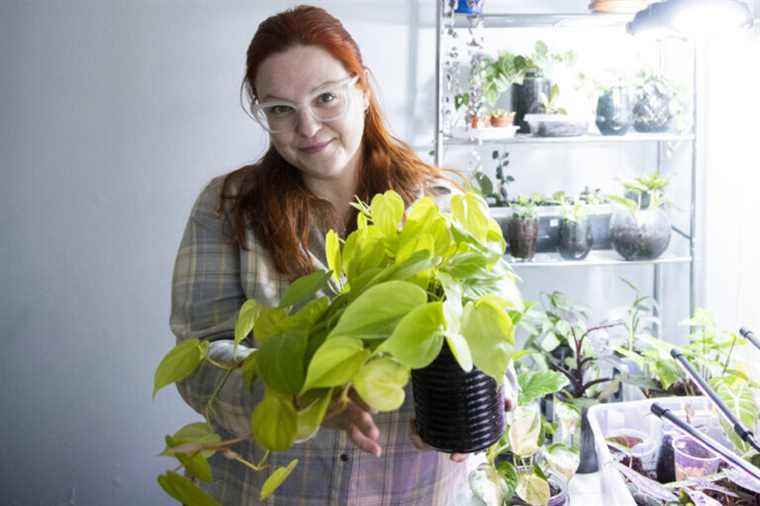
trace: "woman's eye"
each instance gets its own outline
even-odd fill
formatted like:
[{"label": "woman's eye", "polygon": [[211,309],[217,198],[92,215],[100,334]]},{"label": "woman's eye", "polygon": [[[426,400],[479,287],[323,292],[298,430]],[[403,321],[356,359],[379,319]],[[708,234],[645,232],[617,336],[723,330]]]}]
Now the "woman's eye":
[{"label": "woman's eye", "polygon": [[337,98],[335,94],[332,92],[327,92],[320,94],[318,97],[318,103],[321,104],[328,104],[332,102]]},{"label": "woman's eye", "polygon": [[292,112],[293,108],[289,106],[283,105],[273,105],[268,110],[269,114],[276,116],[283,116],[288,114]]}]

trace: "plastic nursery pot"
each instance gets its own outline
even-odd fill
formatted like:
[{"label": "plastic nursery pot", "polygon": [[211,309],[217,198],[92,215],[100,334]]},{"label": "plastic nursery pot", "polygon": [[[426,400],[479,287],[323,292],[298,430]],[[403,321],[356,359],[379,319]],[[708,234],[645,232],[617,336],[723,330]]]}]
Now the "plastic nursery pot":
[{"label": "plastic nursery pot", "polygon": [[532,259],[535,255],[538,235],[538,220],[534,218],[532,219],[521,219],[513,217],[508,223],[507,230],[507,239],[509,250],[509,254],[514,258],[527,261]]},{"label": "plastic nursery pot", "polygon": [[628,428],[624,428],[610,432],[606,439],[611,454],[616,455],[621,455],[621,463],[627,466],[641,474],[655,480],[656,470],[657,445],[654,440],[643,432],[635,429]]},{"label": "plastic nursery pot", "polygon": [[552,82],[548,79],[538,76],[534,73],[529,72],[523,80],[522,84],[513,83],[512,94],[512,108],[515,113],[514,124],[520,127],[517,133],[531,133],[530,127],[524,118],[526,114],[531,114],[542,113],[545,109],[541,102],[541,96],[550,97]]},{"label": "plastic nursery pot", "polygon": [[598,99],[597,104],[596,124],[600,131],[604,135],[624,135],[629,129],[632,123],[632,110],[629,95],[626,89],[620,86],[615,86],[601,95]]},{"label": "plastic nursery pot", "polygon": [[483,8],[484,0],[458,0],[457,6],[455,10],[456,13],[473,14],[477,14],[482,13]]},{"label": "plastic nursery pot", "polygon": [[417,431],[424,442],[441,451],[451,453],[470,453],[479,451],[489,447],[501,437],[505,429],[504,401],[503,392],[495,380],[476,368],[468,372],[463,371],[451,352],[448,346],[445,342],[437,358],[428,367],[412,370],[412,383]]},{"label": "plastic nursery pot", "polygon": [[562,258],[569,260],[584,260],[592,248],[594,241],[590,221],[586,218],[582,218],[577,221],[574,221],[563,218],[560,222],[559,233],[559,252]]},{"label": "plastic nursery pot", "polygon": [[670,242],[671,234],[671,222],[666,212],[660,208],[640,210],[635,215],[626,209],[614,213],[610,221],[610,237],[613,248],[626,260],[648,260],[658,258],[667,248]]},{"label": "plastic nursery pot", "polygon": [[697,478],[713,474],[716,472],[720,463],[720,458],[710,451],[701,446],[697,441],[687,435],[682,435],[674,438],[673,443],[676,481],[680,481],[692,478]]}]

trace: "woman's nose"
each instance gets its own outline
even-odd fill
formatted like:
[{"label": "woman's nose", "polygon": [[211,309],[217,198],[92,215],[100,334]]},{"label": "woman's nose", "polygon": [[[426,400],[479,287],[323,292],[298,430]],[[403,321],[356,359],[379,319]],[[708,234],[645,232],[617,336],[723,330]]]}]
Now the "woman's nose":
[{"label": "woman's nose", "polygon": [[312,114],[308,108],[303,108],[298,112],[297,121],[297,132],[301,135],[309,138],[314,136],[320,128],[320,123]]}]

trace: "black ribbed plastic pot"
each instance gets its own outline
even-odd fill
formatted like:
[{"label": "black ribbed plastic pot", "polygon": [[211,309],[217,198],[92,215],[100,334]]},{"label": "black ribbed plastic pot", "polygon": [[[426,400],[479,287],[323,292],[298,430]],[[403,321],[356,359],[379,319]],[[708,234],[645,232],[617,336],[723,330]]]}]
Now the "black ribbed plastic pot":
[{"label": "black ribbed plastic pot", "polygon": [[424,368],[412,371],[412,382],[417,431],[423,441],[433,447],[444,452],[455,453],[470,453],[479,451],[489,447],[501,437],[505,429],[504,404],[503,391],[496,381],[476,368],[468,372],[462,370],[445,342],[441,352],[431,364]]}]

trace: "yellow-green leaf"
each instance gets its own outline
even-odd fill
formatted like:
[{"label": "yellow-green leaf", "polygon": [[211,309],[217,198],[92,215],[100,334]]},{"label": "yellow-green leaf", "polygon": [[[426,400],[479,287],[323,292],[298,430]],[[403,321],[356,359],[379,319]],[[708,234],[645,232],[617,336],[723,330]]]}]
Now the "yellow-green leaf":
[{"label": "yellow-green leaf", "polygon": [[[299,441],[307,439],[317,432],[325,416],[332,397],[332,389],[319,389],[311,396],[304,396],[309,402],[307,406],[303,409],[298,411],[297,428],[297,432],[296,439]],[[312,401],[311,397],[314,397]]]},{"label": "yellow-green leaf", "polygon": [[396,233],[404,213],[404,200],[395,192],[390,190],[381,195],[378,194],[373,197],[370,207],[370,212],[374,224],[377,225],[386,237],[393,237]]},{"label": "yellow-green leaf", "polygon": [[258,317],[255,322],[254,327],[254,336],[257,343],[263,345],[269,337],[281,333],[285,325],[288,314],[286,310],[282,308],[276,308],[262,307]]},{"label": "yellow-green leaf", "polygon": [[252,386],[253,382],[257,376],[256,359],[257,351],[254,351],[248,355],[244,361],[241,367],[241,371],[245,387],[249,390],[253,387]]},{"label": "yellow-green leaf", "polygon": [[242,306],[238,313],[234,331],[234,342],[236,346],[238,344],[250,334],[253,329],[255,321],[261,311],[261,307],[255,299],[248,299]]},{"label": "yellow-green leaf", "polygon": [[442,302],[431,302],[417,307],[402,318],[389,338],[381,344],[378,350],[388,352],[402,364],[410,368],[416,369],[424,367],[431,363],[439,354],[442,346],[445,327],[445,321]]},{"label": "yellow-green leaf", "polygon": [[221,506],[221,504],[194,484],[191,480],[173,471],[168,471],[164,474],[158,476],[157,480],[160,486],[172,497],[181,503],[188,506]]},{"label": "yellow-green leaf", "polygon": [[267,499],[288,477],[298,463],[298,459],[294,459],[285,467],[279,467],[272,472],[272,473],[263,484],[260,494],[260,500],[263,501]]},{"label": "yellow-green leaf", "polygon": [[[153,397],[155,398],[156,393],[162,388],[172,383],[182,380],[191,375],[202,361],[205,355],[205,348],[198,339],[187,339],[177,345],[167,353],[160,363],[155,373],[154,382]],[[208,343],[204,342],[207,348]]]},{"label": "yellow-green leaf", "polygon": [[543,506],[547,505],[551,497],[550,487],[548,482],[535,474],[528,472],[518,473],[517,487],[516,491],[520,498],[532,506]]},{"label": "yellow-green leaf", "polygon": [[513,345],[514,339],[512,322],[507,313],[487,300],[468,303],[464,310],[462,319],[461,332],[465,337],[470,348],[475,366],[493,378],[501,384],[514,351]]},{"label": "yellow-green leaf", "polygon": [[524,406],[519,406],[513,413],[513,421],[509,428],[508,436],[512,452],[516,455],[522,458],[527,458],[535,454],[538,450],[538,442],[541,426],[540,416],[536,410],[530,407]]},{"label": "yellow-green leaf", "polygon": [[353,378],[354,388],[366,404],[378,411],[391,411],[399,408],[403,402],[405,397],[404,388],[409,379],[410,372],[408,368],[387,357],[383,357],[366,362]]},{"label": "yellow-green leaf", "polygon": [[427,302],[427,293],[419,287],[409,282],[393,280],[378,284],[369,288],[347,307],[337,324],[328,337],[345,336],[367,339],[380,339],[388,337],[393,331],[399,320],[414,308]]},{"label": "yellow-green leaf", "polygon": [[326,340],[316,351],[309,364],[302,392],[317,388],[341,386],[347,383],[371,353],[364,349],[361,339],[345,337],[336,337]]},{"label": "yellow-green leaf", "polygon": [[[342,267],[341,262],[342,260],[340,246],[340,240],[338,234],[333,230],[329,230],[325,238],[326,258],[328,267],[332,272],[332,276],[335,281],[339,283]],[[364,216],[360,214],[359,216]]]},{"label": "yellow-green leaf", "polygon": [[327,282],[329,278],[330,274],[324,271],[314,271],[316,272],[300,277],[288,286],[279,303],[279,307],[283,308],[300,304],[316,296],[319,291],[327,286]]},{"label": "yellow-green leaf", "polygon": [[289,397],[279,394],[270,388],[266,388],[264,398],[256,407],[251,416],[251,432],[258,443],[272,451],[285,451],[293,444],[297,431],[297,413]]}]

